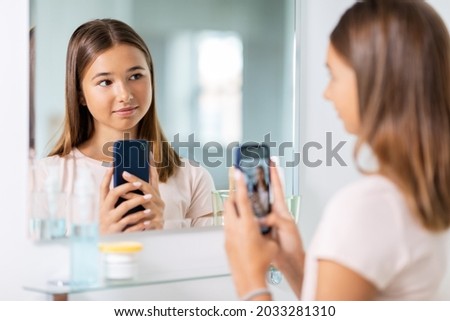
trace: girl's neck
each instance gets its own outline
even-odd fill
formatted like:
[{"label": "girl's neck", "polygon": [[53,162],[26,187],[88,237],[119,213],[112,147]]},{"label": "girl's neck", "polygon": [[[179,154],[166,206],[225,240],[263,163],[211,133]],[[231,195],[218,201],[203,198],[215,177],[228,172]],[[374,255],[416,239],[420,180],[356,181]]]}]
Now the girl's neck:
[{"label": "girl's neck", "polygon": [[112,151],[113,143],[118,140],[122,140],[135,139],[137,134],[130,132],[120,132],[110,133],[107,135],[102,135],[94,132],[93,136],[78,147],[81,152],[88,157],[96,160],[110,162],[112,161]]}]

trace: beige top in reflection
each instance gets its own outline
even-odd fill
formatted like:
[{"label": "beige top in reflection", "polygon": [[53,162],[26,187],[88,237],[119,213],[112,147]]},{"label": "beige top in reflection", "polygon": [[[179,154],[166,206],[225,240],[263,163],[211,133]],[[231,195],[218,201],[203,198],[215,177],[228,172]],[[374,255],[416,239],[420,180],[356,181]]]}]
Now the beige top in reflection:
[{"label": "beige top in reflection", "polygon": [[[197,165],[192,165],[189,161],[182,159],[182,165],[176,172],[166,183],[160,183],[159,186],[161,197],[165,203],[165,209],[164,214],[165,224],[164,228],[178,228],[183,227],[212,225],[212,208],[211,191],[214,190],[214,183],[211,176],[207,170]],[[60,189],[67,195],[71,195],[76,177],[76,170],[77,166],[86,166],[93,174],[96,185],[100,186],[102,180],[108,167],[101,162],[87,157],[75,148],[70,154],[64,157],[54,156],[41,159],[37,163],[35,175],[36,180],[35,185],[35,191],[44,191],[45,181],[50,171],[54,170],[59,172],[58,176],[60,180]]]}]

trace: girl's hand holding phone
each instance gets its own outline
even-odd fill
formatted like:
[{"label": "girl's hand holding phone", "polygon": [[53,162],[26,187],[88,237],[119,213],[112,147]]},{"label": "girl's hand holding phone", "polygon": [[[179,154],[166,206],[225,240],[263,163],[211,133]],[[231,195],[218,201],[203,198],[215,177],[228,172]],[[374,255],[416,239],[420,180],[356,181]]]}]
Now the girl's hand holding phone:
[{"label": "girl's hand holding phone", "polygon": [[[149,230],[154,229],[162,229],[164,224],[163,215],[165,205],[160,196],[159,189],[159,177],[156,169],[152,166],[150,169],[150,183],[142,180],[135,176],[128,173],[123,173],[123,178],[128,182],[114,188],[110,188],[113,172],[112,168],[107,171],[100,188],[100,233],[103,234]],[[131,214],[125,214],[130,210],[140,205],[145,209]],[[115,207],[120,197],[125,200],[119,206]],[[138,190],[142,191],[143,196],[134,192]]]},{"label": "girl's hand holding phone", "polygon": [[[274,201],[272,205],[272,211],[267,217],[255,219],[248,195],[244,179],[241,173],[236,175],[236,194],[225,203],[224,225],[226,241],[226,249],[236,287],[240,295],[256,288],[263,286],[265,282],[265,274],[269,264],[273,264],[283,272],[295,293],[299,297],[302,283],[302,276],[304,257],[304,251],[299,232],[297,226],[286,205],[280,178],[276,167],[272,164],[270,168],[272,180],[272,189],[274,196]],[[271,233],[262,236],[259,228],[261,223],[271,228]]]},{"label": "girl's hand holding phone", "polygon": [[272,213],[262,219],[262,223],[271,227],[274,231],[271,236],[278,246],[278,250],[276,254],[273,258],[272,264],[282,272],[285,277],[298,298],[300,298],[303,276],[305,253],[298,227],[293,217],[289,211],[286,204],[282,185],[278,170],[273,163],[270,168],[272,180],[272,189],[274,196],[274,201],[272,205]]},{"label": "girl's hand holding phone", "polygon": [[270,234],[262,235],[258,220],[253,211],[251,203],[248,196],[247,188],[244,176],[238,168],[234,170],[236,192],[231,195],[224,205],[224,219],[225,245],[234,282],[239,296],[242,297],[246,294],[256,289],[266,288],[266,280],[265,275],[268,267],[273,257],[277,251],[277,245],[269,236]]}]

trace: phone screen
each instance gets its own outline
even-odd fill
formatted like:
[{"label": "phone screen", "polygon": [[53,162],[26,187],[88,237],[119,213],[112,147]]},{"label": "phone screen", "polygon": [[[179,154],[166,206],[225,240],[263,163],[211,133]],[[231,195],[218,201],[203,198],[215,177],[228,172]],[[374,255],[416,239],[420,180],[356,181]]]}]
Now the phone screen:
[{"label": "phone screen", "polygon": [[[241,170],[244,175],[246,182],[248,195],[251,202],[253,211],[257,217],[263,217],[270,213],[271,209],[270,200],[270,173],[269,169],[270,159],[270,151],[267,145],[247,143],[240,146],[235,150],[237,150],[235,162],[235,166]],[[268,233],[271,229],[265,226],[261,226],[262,233]]]},{"label": "phone screen", "polygon": [[[115,142],[113,146],[113,159],[114,173],[113,177],[114,183],[114,187],[116,187],[127,182],[123,177],[123,172],[126,171],[133,175],[134,175],[147,182],[149,182],[150,175],[149,172],[149,143],[145,140],[121,140]],[[143,206],[138,206],[125,213],[129,214],[144,210]],[[121,204],[124,200],[123,198],[119,198],[118,202],[116,203],[116,207]],[[143,195],[142,191],[136,189],[135,193]]]}]

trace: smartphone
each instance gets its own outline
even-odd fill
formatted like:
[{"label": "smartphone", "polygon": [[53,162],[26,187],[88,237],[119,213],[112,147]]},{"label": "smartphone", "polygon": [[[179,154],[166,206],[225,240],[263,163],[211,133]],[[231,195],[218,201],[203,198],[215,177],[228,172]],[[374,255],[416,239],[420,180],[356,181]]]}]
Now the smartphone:
[{"label": "smartphone", "polygon": [[[270,193],[270,172],[269,168],[270,160],[270,150],[268,146],[264,144],[250,143],[246,143],[235,148],[234,166],[243,173],[247,186],[247,190],[252,206],[254,212],[257,217],[263,217],[267,215],[271,212]],[[270,232],[270,227],[261,225],[261,232],[265,234]]]},{"label": "smartphone", "polygon": [[[114,187],[116,187],[127,182],[123,177],[123,172],[126,171],[133,175],[134,175],[147,182],[150,180],[149,147],[149,142],[145,140],[120,140],[113,143],[113,165],[114,169],[113,176],[113,181]],[[140,205],[128,211],[125,215],[135,213],[146,209]],[[115,205],[115,207],[119,206],[126,199],[120,198]],[[144,194],[141,190],[135,190],[134,193],[142,195]]]}]

